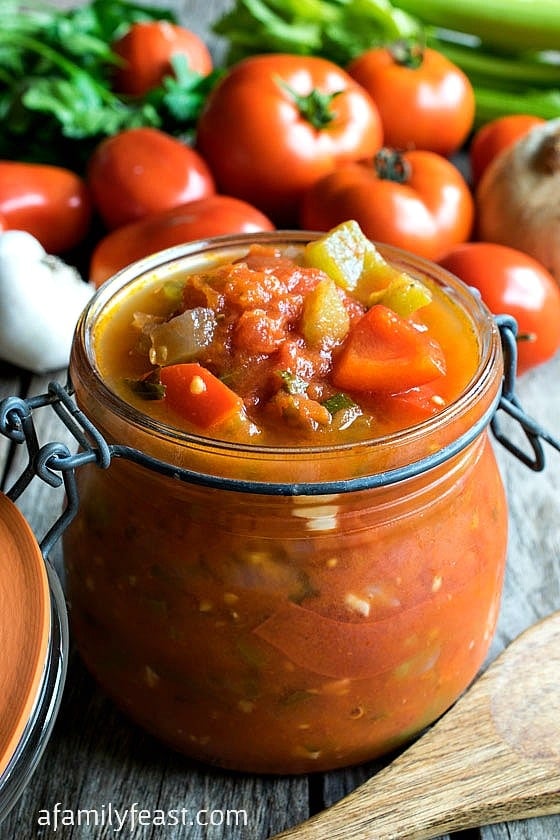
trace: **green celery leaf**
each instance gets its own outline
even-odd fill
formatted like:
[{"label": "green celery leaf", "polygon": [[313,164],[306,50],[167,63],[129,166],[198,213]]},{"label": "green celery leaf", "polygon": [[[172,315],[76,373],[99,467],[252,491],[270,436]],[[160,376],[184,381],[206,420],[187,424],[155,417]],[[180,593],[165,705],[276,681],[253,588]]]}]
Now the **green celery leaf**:
[{"label": "green celery leaf", "polygon": [[283,51],[299,54],[312,54],[320,49],[320,28],[317,21],[282,17],[263,0],[237,0],[235,8],[215,22],[213,29],[216,33],[224,36],[229,40],[228,63],[232,63],[245,55],[261,52]]},{"label": "green celery leaf", "polygon": [[343,66],[359,53],[372,46],[419,34],[421,30],[420,24],[412,17],[393,6],[389,0],[235,0],[235,5],[214,24],[213,30],[228,40],[227,60],[230,64],[245,56],[261,52],[281,51],[294,53],[319,55]]}]

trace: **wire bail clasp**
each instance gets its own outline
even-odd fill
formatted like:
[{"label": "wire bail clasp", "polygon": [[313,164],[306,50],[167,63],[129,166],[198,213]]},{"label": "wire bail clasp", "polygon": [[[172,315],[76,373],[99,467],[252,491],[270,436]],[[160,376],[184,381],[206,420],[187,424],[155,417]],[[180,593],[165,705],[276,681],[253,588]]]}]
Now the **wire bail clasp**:
[{"label": "wire bail clasp", "polygon": [[[26,466],[6,494],[12,501],[16,501],[36,475],[50,487],[59,487],[64,484],[66,503],[62,513],[39,544],[45,559],[78,510],[79,502],[75,471],[81,465],[94,462],[101,468],[107,468],[111,460],[111,449],[99,431],[78,408],[71,394],[71,387],[57,382],[49,382],[47,393],[26,399],[13,396],[0,401],[0,432],[14,443],[26,445],[28,458]],[[39,443],[33,416],[34,410],[49,405],[78,443],[79,450],[73,454],[67,445],[61,442],[49,442],[43,445]]]},{"label": "wire bail clasp", "polygon": [[[495,439],[524,464],[534,471],[542,471],[546,464],[545,452],[542,443],[546,442],[560,452],[560,441],[552,435],[524,411],[515,392],[517,365],[517,323],[513,317],[508,315],[498,315],[495,319],[500,334],[504,363],[504,373],[501,396],[499,401],[498,408],[491,421],[491,429]],[[518,423],[530,445],[531,451],[529,453],[514,442],[508,434],[504,431],[498,413],[501,409]]]}]

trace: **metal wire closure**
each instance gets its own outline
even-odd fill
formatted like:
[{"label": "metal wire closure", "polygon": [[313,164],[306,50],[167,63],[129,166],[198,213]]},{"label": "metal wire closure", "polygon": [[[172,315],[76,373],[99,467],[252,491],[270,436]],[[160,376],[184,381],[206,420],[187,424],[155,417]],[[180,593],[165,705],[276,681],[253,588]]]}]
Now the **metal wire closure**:
[{"label": "metal wire closure", "polygon": [[[175,467],[124,445],[110,445],[74,402],[71,386],[55,382],[49,384],[47,393],[28,399],[9,397],[0,402],[0,433],[15,443],[27,445],[28,460],[26,466],[7,494],[14,502],[36,476],[52,487],[65,486],[66,505],[60,516],[39,545],[45,558],[77,512],[79,503],[75,472],[82,465],[93,462],[101,469],[108,468],[113,458],[124,458],[161,473],[189,483],[246,493],[273,495],[322,495],[360,490],[389,485],[420,474],[444,462],[465,448],[489,425],[495,438],[524,464],[536,472],[545,467],[544,441],[560,452],[560,442],[524,412],[514,391],[517,363],[517,324],[511,316],[498,316],[496,320],[501,338],[504,360],[504,374],[501,392],[497,400],[473,427],[455,441],[429,456],[409,465],[368,476],[345,480],[298,484],[256,482],[213,476]],[[66,444],[54,442],[39,445],[32,412],[44,406],[50,406],[78,443],[78,452],[72,453]],[[522,430],[530,446],[530,452],[523,450],[504,430],[498,416],[498,409],[509,416]]]},{"label": "metal wire closure", "polygon": [[[36,476],[52,487],[64,485],[66,496],[66,505],[61,515],[39,544],[43,555],[46,559],[52,548],[77,513],[79,502],[75,471],[81,465],[94,462],[101,468],[107,468],[111,461],[111,449],[96,428],[78,408],[72,398],[69,387],[56,382],[50,382],[47,393],[26,399],[12,396],[0,401],[0,432],[16,444],[26,444],[28,457],[27,465],[6,495],[14,502]],[[79,445],[79,451],[73,454],[65,443],[51,442],[41,445],[38,440],[33,415],[34,410],[45,406],[50,406],[73,436]]]},{"label": "metal wire closure", "polygon": [[503,430],[498,415],[494,415],[491,422],[491,429],[494,436],[502,445],[528,467],[535,471],[543,471],[545,464],[545,455],[542,442],[546,442],[556,449],[560,451],[560,441],[555,438],[539,424],[526,414],[520,404],[515,392],[515,385],[517,365],[517,324],[514,318],[508,315],[500,315],[495,319],[499,329],[501,339],[504,361],[504,373],[499,408],[516,421],[523,431],[530,445],[532,454],[529,454],[514,442]]}]

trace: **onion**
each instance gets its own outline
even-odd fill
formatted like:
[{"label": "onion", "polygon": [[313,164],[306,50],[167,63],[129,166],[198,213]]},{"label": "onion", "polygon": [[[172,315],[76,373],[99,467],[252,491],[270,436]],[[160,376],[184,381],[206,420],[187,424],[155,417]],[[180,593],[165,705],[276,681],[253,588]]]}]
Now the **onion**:
[{"label": "onion", "polygon": [[151,343],[149,354],[150,362],[155,365],[167,365],[190,361],[211,343],[217,323],[214,312],[210,308],[198,307],[186,311],[170,320],[152,327],[149,332]]},{"label": "onion", "polygon": [[539,261],[560,283],[560,118],[536,126],[527,134],[496,157],[485,171],[476,192],[478,236],[482,240],[499,243],[523,251]]}]

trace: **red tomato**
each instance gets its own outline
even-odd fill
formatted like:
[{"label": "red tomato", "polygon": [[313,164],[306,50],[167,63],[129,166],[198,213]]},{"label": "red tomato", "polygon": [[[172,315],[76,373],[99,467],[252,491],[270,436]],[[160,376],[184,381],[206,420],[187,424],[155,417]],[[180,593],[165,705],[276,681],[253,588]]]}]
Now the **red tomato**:
[{"label": "red tomato", "polygon": [[186,242],[232,233],[251,233],[275,229],[272,222],[259,211],[245,202],[229,196],[214,195],[158,213],[115,230],[99,242],[93,252],[90,267],[90,279],[98,286],[116,272],[132,262],[157,251]]},{"label": "red tomato", "polygon": [[494,314],[511,314],[517,321],[521,338],[518,342],[518,373],[520,374],[552,357],[560,346],[560,289],[551,274],[537,261],[524,253],[500,244],[481,242],[469,242],[452,249],[439,263],[469,285],[478,289],[485,303]]},{"label": "red tomato", "polygon": [[371,97],[339,67],[323,58],[280,54],[249,57],[233,66],[211,92],[199,120],[197,145],[214,174],[220,191],[243,199],[258,207],[280,226],[294,225],[301,196],[316,180],[345,162],[370,156],[378,150],[382,141],[381,121]]},{"label": "red tomato", "polygon": [[379,111],[383,126],[384,141],[387,145],[404,150],[414,148],[433,151],[443,155],[448,155],[460,148],[472,128],[475,110],[475,99],[472,85],[465,73],[442,54],[431,48],[422,48],[399,41],[389,47],[376,47],[366,51],[351,62],[347,68],[348,73],[370,93]]},{"label": "red tomato", "polygon": [[87,178],[96,207],[107,228],[112,229],[168,208],[209,196],[215,192],[214,179],[207,165],[198,153],[179,140],[155,128],[142,127],[123,131],[102,141],[92,154],[88,164]]},{"label": "red tomato", "polygon": [[349,164],[322,178],[308,190],[302,201],[300,221],[304,229],[327,231],[348,219],[355,219],[369,239],[399,247],[432,260],[441,256],[454,245],[468,239],[473,225],[474,204],[469,187],[457,168],[445,158],[432,152],[416,150],[401,154],[390,149],[383,149],[372,161]]},{"label": "red tomato", "polygon": [[208,48],[202,39],[192,31],[167,21],[135,22],[123,37],[113,43],[112,50],[123,59],[124,64],[116,70],[114,78],[114,87],[118,92],[135,96],[141,96],[159,85],[165,76],[174,75],[170,60],[174,54],[185,55],[190,69],[202,75],[207,75],[213,70],[213,62]]},{"label": "red tomato", "polygon": [[531,115],[520,114],[518,115],[507,115],[496,119],[486,124],[475,133],[469,149],[469,155],[473,185],[477,185],[490,162],[502,151],[507,148],[527,133],[534,127],[546,121],[542,118]]},{"label": "red tomato", "polygon": [[0,161],[0,213],[6,230],[15,229],[24,230],[37,238],[49,254],[61,254],[81,243],[89,228],[92,211],[91,197],[84,180],[71,171],[57,166],[9,161]]}]

